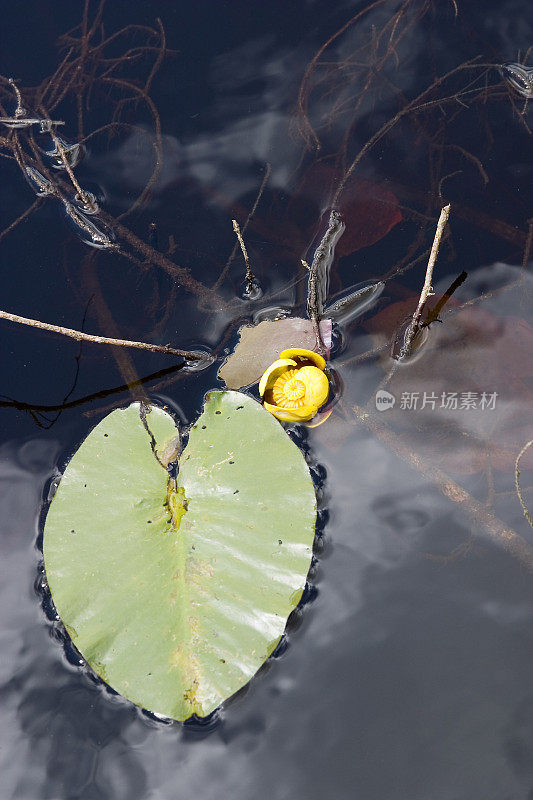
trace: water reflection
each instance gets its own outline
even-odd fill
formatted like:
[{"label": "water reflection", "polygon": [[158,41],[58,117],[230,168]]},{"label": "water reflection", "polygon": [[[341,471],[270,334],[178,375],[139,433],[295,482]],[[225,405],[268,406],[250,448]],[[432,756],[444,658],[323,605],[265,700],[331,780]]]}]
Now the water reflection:
[{"label": "water reflection", "polygon": [[[330,515],[312,582],[319,588],[318,600],[303,612],[286,648],[208,728],[155,722],[75,669],[50,629],[33,590],[38,555],[34,548],[42,491],[55,469],[59,437],[63,461],[88,427],[84,404],[102,399],[101,386],[116,386],[123,400],[127,388],[112,364],[91,354],[83,361],[79,401],[53,406],[61,395],[54,380],[65,372],[65,349],[6,332],[5,389],[43,408],[68,411],[47,436],[24,440],[31,421],[10,407],[4,430],[15,440],[0,452],[0,710],[2,795],[7,799],[322,800],[528,799],[533,791],[531,658],[533,652],[531,573],[466,512],[464,506],[435,487],[431,474],[410,466],[358,420],[352,409],[368,404],[390,368],[389,351],[356,360],[379,342],[386,343],[388,320],[377,315],[419,291],[418,280],[400,274],[388,282],[375,306],[348,322],[333,365],[342,380],[342,396],[326,424],[306,432],[312,454],[328,471],[323,491]],[[383,422],[531,545],[532,537],[514,493],[512,455],[531,436],[531,325],[529,272],[521,286],[505,290],[520,276],[518,268],[501,263],[478,269],[497,258],[520,264],[526,233],[518,229],[531,212],[524,125],[507,107],[508,91],[503,82],[493,107],[482,94],[459,124],[450,106],[423,117],[373,151],[363,165],[364,191],[393,175],[405,220],[394,206],[394,243],[366,239],[355,257],[335,265],[333,292],[381,277],[410,248],[436,197],[427,180],[443,150],[443,125],[462,128],[458,141],[476,149],[492,180],[478,193],[465,169],[462,183],[446,183],[469,224],[452,220],[452,248],[443,251],[435,276],[443,290],[463,267],[470,276],[454,297],[458,304],[491,294],[433,327],[418,360],[395,376],[396,410],[384,412]],[[294,258],[305,257],[310,227],[326,205],[330,186],[317,179],[289,209],[301,148],[287,128],[297,98],[297,85],[313,52],[361,6],[350,1],[332,9],[316,2],[265,5],[259,15],[233,13],[227,4],[211,4],[209,25],[195,5],[176,15],[157,4],[107,5],[106,14],[145,24],[148,11],[163,16],[171,46],[183,50],[161,82],[164,167],[151,186],[153,193],[134,222],[142,238],[157,210],[158,251],[179,247],[177,259],[207,283],[216,280],[233,245],[228,208],[240,205],[245,219],[267,163],[272,162],[271,181],[248,237],[257,263],[263,268],[264,309],[257,314],[284,313],[305,301]],[[459,2],[432,6],[437,23],[430,37],[427,19],[414,19],[391,55],[391,70],[384,77],[394,87],[387,103],[381,97],[382,86],[361,104],[349,79],[338,90],[339,115],[330,116],[326,83],[340,63],[374,77],[370,62],[350,63],[355,48],[378,32],[402,4],[376,5],[362,25],[335,40],[322,64],[311,110],[314,122],[322,125],[319,159],[346,134],[344,109],[354,109],[351,147],[355,151],[408,99],[427,86],[429,72],[442,74],[465,58],[516,60],[531,40],[532,26],[527,4]],[[16,308],[50,308],[57,320],[89,299],[81,280],[64,289],[64,273],[79,276],[80,253],[50,232],[45,215],[24,223],[5,262],[16,264],[24,280],[6,282],[5,291]],[[164,342],[179,334],[216,346],[246,307],[210,316],[186,301],[180,284],[169,300],[169,315],[161,314],[166,283],[154,291],[153,310],[148,312],[147,275],[132,272],[131,264],[117,263],[101,277],[112,287],[125,327],[151,312]],[[155,156],[144,122],[90,157],[90,170],[112,186],[108,203],[121,212],[151,177]],[[426,407],[419,415],[400,409],[402,392],[498,391],[497,416]],[[205,391],[216,384],[215,369],[198,374],[198,382],[158,387],[190,422]],[[37,32],[48,58],[56,34],[69,27],[73,4],[59,4],[62,30]],[[22,14],[26,36],[28,6],[5,7],[5,31],[18,30]],[[22,70],[19,42],[7,38],[4,55]],[[19,190],[6,179],[2,196],[9,209]],[[152,360],[138,374],[161,379]],[[242,279],[242,270],[227,291],[229,297]],[[427,137],[432,160],[423,161]],[[435,45],[428,57],[425,47],[433,35]],[[220,348],[232,348],[231,332]]]}]

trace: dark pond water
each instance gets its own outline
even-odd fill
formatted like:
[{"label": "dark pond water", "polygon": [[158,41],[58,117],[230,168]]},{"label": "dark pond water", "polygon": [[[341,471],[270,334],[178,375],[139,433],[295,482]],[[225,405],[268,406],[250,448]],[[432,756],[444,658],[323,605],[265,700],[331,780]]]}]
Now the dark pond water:
[{"label": "dark pond water", "polygon": [[[65,217],[60,201],[49,197],[0,240],[3,310],[90,332],[180,346],[217,348],[219,361],[203,373],[176,370],[169,356],[84,344],[2,321],[1,353],[0,796],[6,800],[126,800],[362,798],[366,800],[526,800],[533,798],[533,535],[516,496],[513,461],[533,433],[532,289],[526,236],[533,206],[531,112],[490,65],[518,61],[533,42],[533,17],[529,0],[379,1],[332,40],[313,67],[312,59],[322,45],[366,6],[358,2],[115,2],[108,3],[78,72],[68,66],[78,59],[83,3],[20,2],[2,8],[0,74],[17,79],[29,111],[39,85],[56,73],[42,100],[54,118],[66,121],[60,134],[70,143],[114,121],[125,123],[91,137],[75,175],[102,194],[107,221],[127,212],[148,182],[149,192],[116,234],[127,255],[87,247]],[[342,390],[333,414],[323,425],[304,431],[310,451],[325,471],[324,501],[330,515],[312,584],[316,589],[280,652],[242,693],[205,724],[171,725],[158,722],[90,678],[43,611],[39,583],[41,512],[51,482],[98,419],[132,397],[121,385],[148,376],[143,389],[152,400],[168,404],[186,425],[196,418],[207,390],[220,385],[217,368],[236,342],[236,324],[276,305],[303,314],[307,281],[298,261],[310,258],[324,228],[322,219],[344,170],[376,133],[443,74],[477,58],[418,99],[419,112],[403,113],[359,160],[341,203],[349,238],[331,273],[331,293],[388,276],[378,303],[339,329],[333,362]],[[442,246],[433,285],[441,294],[464,269],[469,275],[443,310],[417,357],[390,376],[389,340],[415,305],[442,201],[453,203],[449,237]],[[267,172],[269,177],[245,236],[263,296],[252,304],[240,299],[244,272],[238,256],[217,288],[217,302],[201,299],[156,262],[158,253],[186,269],[206,287],[216,284],[234,246],[232,217],[244,224]],[[13,159],[0,159],[0,229],[7,229],[36,199]],[[148,86],[151,101],[125,102],[149,77],[160,42],[157,19],[161,19],[169,52]],[[532,503],[533,461],[524,454],[521,478],[525,501]],[[380,387],[396,396],[395,408],[377,412],[374,398]],[[153,178],[154,131],[160,123],[162,168]],[[3,112],[14,114],[8,86],[2,82]],[[98,50],[101,40],[134,24],[120,35]],[[127,231],[153,249],[142,251]],[[88,27],[98,12],[89,4]]]}]

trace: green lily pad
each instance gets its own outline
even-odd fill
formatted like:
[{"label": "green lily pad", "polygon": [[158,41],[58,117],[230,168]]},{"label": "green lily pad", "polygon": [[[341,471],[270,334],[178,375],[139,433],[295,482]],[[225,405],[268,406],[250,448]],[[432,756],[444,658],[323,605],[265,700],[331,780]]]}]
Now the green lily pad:
[{"label": "green lily pad", "polygon": [[180,720],[207,715],[248,682],[277,646],[289,615],[300,601],[311,559],[316,515],[316,501],[311,476],[302,454],[273,417],[247,395],[232,391],[211,392],[179,461],[178,480],[174,481],[160,461],[165,461],[177,434],[173,419],[161,408],[151,407],[143,422],[139,403],[112,412],[94,428],[68,464],[49,509],[44,530],[45,569],[55,606],[73,641],[92,669],[120,694],[152,712]]}]

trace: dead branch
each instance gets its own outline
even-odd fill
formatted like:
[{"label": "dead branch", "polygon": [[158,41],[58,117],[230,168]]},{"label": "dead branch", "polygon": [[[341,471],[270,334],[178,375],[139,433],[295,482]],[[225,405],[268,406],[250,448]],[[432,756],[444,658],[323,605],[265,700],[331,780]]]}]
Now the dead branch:
[{"label": "dead branch", "polygon": [[98,344],[104,344],[121,347],[133,348],[172,355],[181,357],[188,361],[199,361],[204,360],[209,357],[202,353],[189,351],[173,348],[168,345],[158,345],[149,343],[104,337],[96,335],[87,334],[83,332],[24,317],[1,310],[0,311],[0,318],[20,324],[63,335],[78,341],[85,341]]},{"label": "dead branch", "polygon": [[533,547],[517,533],[487,509],[485,505],[478,501],[430,460],[412,452],[402,439],[383,422],[376,419],[374,415],[355,404],[353,410],[357,419],[394,453],[410,466],[432,482],[441,494],[464,509],[474,522],[482,525],[489,535],[498,545],[502,546],[513,556],[520,560],[529,570],[533,571]]},{"label": "dead branch", "polygon": [[[265,173],[253,205],[242,228],[242,234],[244,235],[248,226],[256,211],[270,176],[271,170],[271,164],[267,162],[265,168]],[[237,253],[238,247],[238,242],[236,242],[228,260],[212,289],[217,290],[220,286],[225,278],[234,259]]]},{"label": "dead branch", "polygon": [[330,214],[328,227],[314,254],[311,266],[302,260],[302,264],[309,270],[308,293],[307,308],[309,317],[313,324],[317,346],[320,352],[324,353],[325,349],[320,330],[320,324],[327,295],[329,278],[329,272],[334,256],[336,244],[345,230],[345,226],[339,213],[333,209]]},{"label": "dead branch", "polygon": [[236,235],[245,262],[246,270],[245,279],[247,286],[247,294],[252,297],[256,280],[255,276],[251,268],[247,251],[241,231],[238,222],[234,219],[232,222],[234,231]]},{"label": "dead branch", "polygon": [[427,266],[424,284],[416,310],[405,334],[404,341],[397,359],[402,361],[409,357],[412,351],[413,343],[416,336],[421,331],[421,317],[428,298],[432,292],[432,284],[433,272],[439,250],[440,244],[445,227],[449,217],[451,207],[448,203],[441,211],[437,225],[436,231]]}]

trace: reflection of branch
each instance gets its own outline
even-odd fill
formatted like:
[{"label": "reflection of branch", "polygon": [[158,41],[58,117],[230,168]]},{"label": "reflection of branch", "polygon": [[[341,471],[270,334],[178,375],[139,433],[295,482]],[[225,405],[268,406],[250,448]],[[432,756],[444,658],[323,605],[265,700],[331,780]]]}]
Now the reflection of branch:
[{"label": "reflection of branch", "polygon": [[515,482],[517,494],[524,513],[524,516],[532,528],[533,526],[533,519],[523,499],[522,493],[519,480],[520,476],[519,462],[522,457],[529,448],[533,444],[533,440],[529,440],[521,450],[516,459],[515,466]]},{"label": "reflection of branch", "polygon": [[436,261],[442,236],[450,213],[450,204],[442,208],[438,222],[436,231],[428,262],[424,284],[419,300],[417,308],[406,331],[403,344],[398,357],[399,362],[406,359],[411,353],[414,340],[421,328],[421,317],[428,298],[432,292],[432,283],[433,271]]},{"label": "reflection of branch", "polygon": [[21,324],[64,335],[79,341],[86,341],[94,343],[133,348],[168,354],[181,357],[189,361],[198,361],[206,359],[206,355],[202,353],[185,351],[173,348],[167,345],[159,345],[148,343],[117,339],[88,334],[75,330],[23,317],[0,310],[0,318]]},{"label": "reflection of branch", "polygon": [[41,205],[42,200],[39,196],[23,213],[6,228],[0,232],[0,240],[2,239],[12,230]]},{"label": "reflection of branch", "polygon": [[452,283],[435,306],[435,307],[430,310],[426,319],[423,324],[423,327],[427,327],[438,319],[440,311],[441,311],[458,287],[462,285],[468,276],[467,272],[463,271]]},{"label": "reflection of branch", "polygon": [[355,405],[353,409],[357,418],[361,422],[383,443],[389,447],[392,452],[413,468],[429,479],[444,496],[461,506],[475,521],[483,525],[492,539],[499,545],[504,547],[509,553],[520,560],[528,569],[533,571],[533,547],[518,534],[506,525],[443,471],[434,465],[432,461],[412,452],[399,436],[395,433],[384,423],[377,420],[374,415]]},{"label": "reflection of branch", "polygon": [[481,63],[477,65],[473,63],[480,58],[476,57],[452,69],[442,76],[435,79],[433,83],[415,98],[402,108],[377,131],[367,141],[359,151],[346,171],[343,178],[338,187],[332,202],[332,206],[336,207],[343,192],[347,182],[356,167],[363,158],[373,147],[381,139],[404,117],[412,112],[417,112],[442,105],[448,102],[456,102],[459,97],[476,93],[479,89],[464,90],[447,97],[443,97],[430,101],[426,101],[427,97],[453,75],[465,69],[482,67]]},{"label": "reflection of branch", "polygon": [[[17,400],[5,399],[0,399],[0,407],[13,408],[24,411],[44,413],[49,412],[58,412],[84,405],[98,399],[102,399],[117,394],[126,392],[132,388],[133,384],[129,384],[125,383],[113,388],[101,390],[80,398],[73,400],[64,401],[60,404],[35,404]],[[171,374],[176,373],[185,368],[184,361],[178,364],[150,374],[135,381],[135,386],[142,386],[147,383],[158,378],[163,378]]]}]

